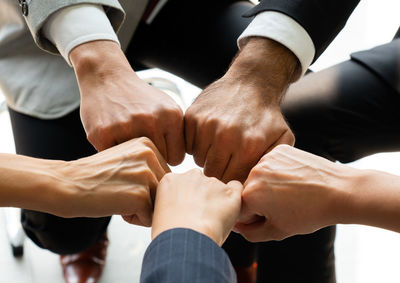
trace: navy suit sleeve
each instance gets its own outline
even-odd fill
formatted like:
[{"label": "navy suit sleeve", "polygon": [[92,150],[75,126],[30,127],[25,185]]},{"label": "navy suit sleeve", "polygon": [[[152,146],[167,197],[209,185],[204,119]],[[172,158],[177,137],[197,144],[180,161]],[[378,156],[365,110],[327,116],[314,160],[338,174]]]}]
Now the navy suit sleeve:
[{"label": "navy suit sleeve", "polygon": [[164,232],[154,239],[146,251],[143,261],[140,282],[145,283],[226,283],[236,282],[236,275],[234,270],[225,251],[221,248],[208,237],[192,230],[188,229],[177,228]]},{"label": "navy suit sleeve", "polygon": [[354,9],[358,4],[360,0],[261,0],[259,4],[245,14],[244,16],[254,16],[259,13],[265,11],[277,11],[286,14],[298,22],[308,33],[313,41],[316,51],[314,62],[337,35],[344,26]]}]

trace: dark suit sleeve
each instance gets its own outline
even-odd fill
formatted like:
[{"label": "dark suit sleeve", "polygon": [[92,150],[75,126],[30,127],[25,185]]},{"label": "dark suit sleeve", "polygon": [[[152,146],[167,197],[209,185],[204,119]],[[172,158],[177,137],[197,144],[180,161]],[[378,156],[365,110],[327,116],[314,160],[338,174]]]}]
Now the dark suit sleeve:
[{"label": "dark suit sleeve", "polygon": [[236,275],[227,255],[222,248],[221,248],[208,237],[192,230],[179,228],[166,231],[154,239],[146,251],[143,262],[140,282],[145,283],[224,283],[228,283],[236,282]]},{"label": "dark suit sleeve", "polygon": [[248,17],[254,16],[263,11],[275,11],[283,13],[289,16],[298,22],[308,33],[313,41],[316,51],[314,61],[319,57],[344,26],[347,20],[359,2],[359,0],[261,0],[260,3],[244,15]]}]

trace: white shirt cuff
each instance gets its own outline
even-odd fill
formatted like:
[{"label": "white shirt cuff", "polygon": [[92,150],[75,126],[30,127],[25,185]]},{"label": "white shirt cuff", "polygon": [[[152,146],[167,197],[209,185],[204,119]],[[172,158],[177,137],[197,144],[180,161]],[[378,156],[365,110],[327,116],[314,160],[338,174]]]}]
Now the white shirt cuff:
[{"label": "white shirt cuff", "polygon": [[302,26],[290,17],[282,13],[274,11],[266,11],[256,15],[254,19],[240,36],[238,39],[238,45],[240,49],[243,44],[243,39],[253,36],[266,37],[280,43],[289,49],[297,56],[302,68],[302,74],[304,74],[314,59],[315,53],[315,48],[312,39]]},{"label": "white shirt cuff", "polygon": [[91,4],[80,4],[67,7],[60,10],[51,15],[44,25],[43,30],[44,36],[50,40],[57,48],[61,54],[70,66],[72,65],[69,59],[69,54],[72,49],[81,44],[92,41],[99,40],[109,40],[114,41],[119,44],[118,38],[112,27],[112,26],[101,5]]}]

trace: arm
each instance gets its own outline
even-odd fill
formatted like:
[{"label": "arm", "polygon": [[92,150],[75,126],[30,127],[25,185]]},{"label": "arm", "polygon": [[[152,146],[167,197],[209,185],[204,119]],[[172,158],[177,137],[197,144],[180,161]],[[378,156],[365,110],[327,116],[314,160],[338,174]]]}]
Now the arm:
[{"label": "arm", "polygon": [[196,162],[199,166],[204,166],[205,175],[216,177],[225,182],[235,179],[244,182],[249,172],[264,154],[274,146],[282,143],[294,145],[294,137],[280,110],[280,103],[288,85],[300,75],[300,65],[294,54],[287,48],[272,40],[261,38],[252,38],[246,44],[223,77],[206,88],[189,108],[185,114],[186,149],[189,154],[193,154]]},{"label": "arm", "polygon": [[243,200],[243,207],[239,222],[236,226],[236,230],[243,234],[248,240],[255,241],[280,240],[298,234],[308,234],[324,227],[336,224],[360,224],[374,226],[400,232],[400,177],[377,171],[369,170],[360,170],[332,162],[322,158],[288,146],[279,146],[263,157],[257,166],[251,171],[242,196]]},{"label": "arm", "polygon": [[56,46],[56,42],[45,36],[44,28],[46,24],[54,14],[65,9],[78,5],[89,3],[101,5],[107,10],[107,15],[110,22],[115,31],[119,30],[124,20],[125,14],[118,0],[98,0],[94,1],[76,0],[59,1],[47,0],[38,0],[34,1],[29,1],[27,5],[27,15],[25,15],[25,19],[35,41],[39,47],[49,52],[57,54],[59,51]]},{"label": "arm", "polygon": [[168,174],[162,180],[157,190],[152,230],[153,241],[146,252],[142,267],[141,282],[161,282],[167,278],[172,282],[236,282],[236,276],[228,257],[220,247],[227,237],[237,218],[240,210],[242,185],[236,181],[225,184],[214,178],[207,178],[198,170],[192,170],[183,174]]},{"label": "arm", "polygon": [[197,164],[204,167],[205,174],[226,181],[234,179],[245,181],[250,170],[263,155],[279,144],[294,144],[294,136],[282,116],[279,104],[289,85],[301,77],[313,60],[317,58],[343,26],[358,1],[354,1],[276,0],[264,0],[246,15],[256,17],[239,38],[238,42],[241,50],[225,75],[205,89],[185,114],[186,151],[193,155]]},{"label": "arm", "polygon": [[18,155],[0,154],[0,206],[10,206],[42,211],[64,217],[98,217],[119,214],[132,223],[147,226],[151,225],[154,195],[158,182],[169,169],[151,141],[145,138],[139,138],[120,145],[92,156],[69,162],[61,161],[37,159]]},{"label": "arm", "polygon": [[81,94],[81,114],[82,122],[90,142],[100,151],[135,137],[145,136],[151,139],[166,160],[171,164],[176,165],[184,159],[183,113],[181,109],[173,99],[163,92],[149,85],[138,77],[131,67],[119,45],[110,41],[93,41],[78,46],[70,52],[70,59],[75,70]]},{"label": "arm", "polygon": [[[133,138],[145,136],[151,139],[164,157],[170,164],[177,165],[183,160],[185,154],[183,132],[183,113],[179,106],[166,94],[150,86],[141,80],[132,69],[123,52],[114,31],[118,29],[124,15],[117,1],[111,0],[95,1],[88,4],[81,4],[85,1],[68,0],[61,4],[45,1],[32,1],[29,6],[30,11],[27,20],[39,46],[48,51],[54,52],[55,46],[67,62],[73,66],[79,86],[81,97],[81,112],[82,122],[90,142],[96,149],[100,151]],[[121,35],[122,45],[126,45],[126,36],[132,34],[140,17],[132,17],[124,27]],[[146,7],[146,1],[136,1],[135,8],[138,15]],[[45,9],[39,9],[39,3],[45,7]],[[108,8],[103,10],[102,6]]]}]

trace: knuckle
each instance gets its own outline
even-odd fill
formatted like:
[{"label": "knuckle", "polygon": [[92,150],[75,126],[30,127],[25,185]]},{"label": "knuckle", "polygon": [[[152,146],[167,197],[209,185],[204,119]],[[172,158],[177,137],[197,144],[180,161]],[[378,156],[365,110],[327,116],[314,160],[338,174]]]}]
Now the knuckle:
[{"label": "knuckle", "polygon": [[[292,148],[293,147],[287,144],[280,144],[275,147],[273,152],[278,153],[282,153],[286,152]],[[273,155],[272,153],[271,155]]]},{"label": "knuckle", "polygon": [[196,153],[194,153],[193,156],[195,164],[200,167],[203,167],[205,163],[205,161],[203,157]]},{"label": "knuckle", "polygon": [[202,171],[198,168],[194,168],[187,172],[188,175],[194,175],[198,176],[202,175]]},{"label": "knuckle", "polygon": [[141,158],[145,160],[147,164],[150,160],[150,159],[154,154],[153,150],[149,147],[144,147],[144,148],[139,151],[141,152],[138,152],[139,159],[140,158]]},{"label": "knuckle", "polygon": [[153,149],[155,147],[153,143],[150,138],[146,137],[141,137],[137,139],[139,140],[138,141],[142,144],[149,150]]},{"label": "knuckle", "polygon": [[175,178],[176,174],[171,172],[170,172],[166,174],[165,174],[162,179],[162,182],[171,181]]}]

